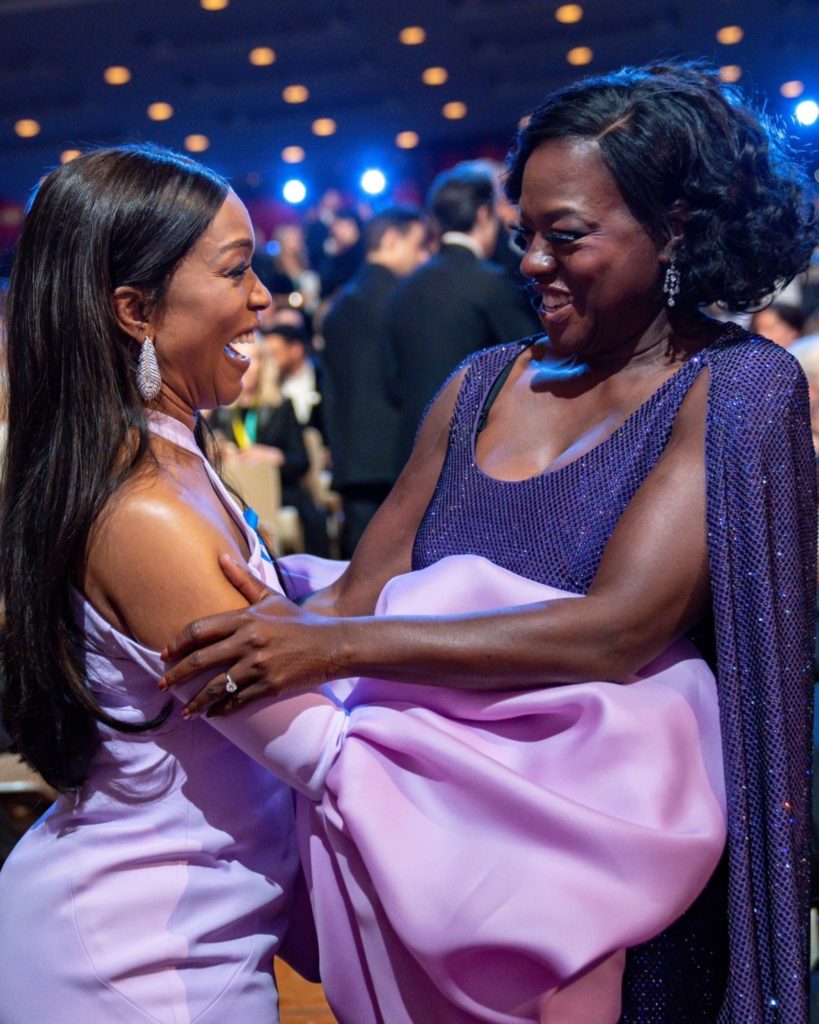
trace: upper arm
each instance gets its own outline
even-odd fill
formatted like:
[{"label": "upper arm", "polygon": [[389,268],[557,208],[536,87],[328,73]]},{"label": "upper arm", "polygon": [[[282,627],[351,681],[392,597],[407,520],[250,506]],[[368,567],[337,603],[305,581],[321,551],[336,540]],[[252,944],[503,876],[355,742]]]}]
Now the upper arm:
[{"label": "upper arm", "polygon": [[466,373],[464,369],[453,374],[432,403],[420,427],[411,456],[389,495],[367,528],[356,550],[349,568],[332,589],[332,597],[337,603],[336,613],[346,615],[370,614],[385,583],[394,576],[410,571],[412,546],[423,516],[430,501],[439,477],[447,450],[450,423],[456,399]]},{"label": "upper arm", "polygon": [[217,557],[225,551],[241,561],[246,560],[233,535],[213,517],[198,495],[182,495],[173,487],[156,481],[127,490],[106,510],[91,535],[83,585],[87,597],[107,618],[113,618],[119,627],[150,649],[160,650],[193,619],[246,606],[246,602],[222,574]]},{"label": "upper arm", "polygon": [[692,386],[679,411],[666,449],[627,507],[608,542],[586,599],[601,628],[600,645],[621,653],[627,662],[626,670],[635,670],[659,654],[668,644],[694,626],[706,613],[710,604],[710,584],[706,516],[705,432],[708,380],[707,368]]}]

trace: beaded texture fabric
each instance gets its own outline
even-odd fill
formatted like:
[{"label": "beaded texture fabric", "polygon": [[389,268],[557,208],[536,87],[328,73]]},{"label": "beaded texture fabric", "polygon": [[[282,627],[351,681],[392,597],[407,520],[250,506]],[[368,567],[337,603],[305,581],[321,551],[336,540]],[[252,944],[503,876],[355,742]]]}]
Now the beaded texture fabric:
[{"label": "beaded texture fabric", "polygon": [[665,449],[682,400],[703,368],[709,371],[706,453],[708,532],[719,699],[728,800],[727,916],[725,870],[721,871],[686,915],[654,941],[629,952],[621,1024],[808,1024],[807,943],[809,812],[816,537],[815,473],[805,380],[795,361],[776,345],[729,324],[716,342],[689,360],[609,437],[568,464],[523,481],[500,481],[482,473],[475,459],[476,425],[495,380],[530,341],[505,344],[471,356],[454,410],[444,466],[413,546],[413,568],[422,568],[451,554],[477,553],[514,572],[552,586],[582,594],[588,591],[608,540],[623,511]]}]

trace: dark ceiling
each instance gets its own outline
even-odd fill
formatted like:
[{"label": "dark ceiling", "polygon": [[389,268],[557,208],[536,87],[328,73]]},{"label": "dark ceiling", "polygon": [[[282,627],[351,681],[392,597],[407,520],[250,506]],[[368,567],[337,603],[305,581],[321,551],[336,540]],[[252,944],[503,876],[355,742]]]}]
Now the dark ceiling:
[{"label": "dark ceiling", "polygon": [[[0,0],[0,197],[18,202],[64,149],[143,138],[180,148],[191,132],[207,135],[211,146],[201,158],[232,178],[240,192],[272,196],[294,169],[281,162],[284,146],[301,145],[308,156],[297,172],[317,188],[332,182],[349,188],[358,169],[377,161],[396,176],[425,178],[452,155],[463,156],[489,142],[501,151],[520,117],[545,92],[583,74],[674,54],[703,57],[719,65],[740,65],[743,85],[769,97],[769,107],[785,113],[793,108],[777,91],[784,80],[802,79],[809,93],[819,97],[819,0],[632,0],[628,2],[584,1],[581,22],[561,25],[553,17],[559,3],[542,0],[404,0],[231,0],[225,10],[205,11],[197,0]],[[133,74],[127,86],[106,85],[102,72],[110,65],[126,65]],[[590,46],[595,57],[587,68],[570,67],[565,55],[574,46]],[[251,66],[247,53],[257,46],[272,46],[278,57],[270,67]],[[284,86],[305,84],[311,93],[308,102],[290,106],[281,99]],[[397,35],[407,25],[423,26],[427,42],[414,46],[401,45]],[[738,45],[720,45],[715,34],[724,25],[741,25],[745,36]],[[423,85],[420,75],[429,66],[445,66],[450,78],[444,86]],[[149,103],[170,102],[175,112],[169,121],[154,123],[145,115]],[[317,138],[310,131],[314,118],[333,117],[338,127],[333,137]],[[36,119],[42,127],[36,138],[18,139],[13,126],[22,118]],[[420,134],[419,149],[404,152],[394,146],[396,133],[410,130]],[[443,119],[444,102],[463,100],[469,116],[456,122]]]}]

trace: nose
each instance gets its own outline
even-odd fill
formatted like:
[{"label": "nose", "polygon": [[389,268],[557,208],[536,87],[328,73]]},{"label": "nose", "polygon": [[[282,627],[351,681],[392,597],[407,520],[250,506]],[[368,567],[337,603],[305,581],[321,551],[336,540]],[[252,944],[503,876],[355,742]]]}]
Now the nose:
[{"label": "nose", "polygon": [[527,278],[537,278],[554,272],[557,266],[557,262],[548,244],[545,240],[535,237],[532,241],[521,259],[520,268],[521,274]]},{"label": "nose", "polygon": [[251,268],[250,273],[253,273],[253,285],[249,297],[249,307],[255,310],[261,310],[270,306],[272,299],[270,292],[267,288],[261,281],[255,271]]}]

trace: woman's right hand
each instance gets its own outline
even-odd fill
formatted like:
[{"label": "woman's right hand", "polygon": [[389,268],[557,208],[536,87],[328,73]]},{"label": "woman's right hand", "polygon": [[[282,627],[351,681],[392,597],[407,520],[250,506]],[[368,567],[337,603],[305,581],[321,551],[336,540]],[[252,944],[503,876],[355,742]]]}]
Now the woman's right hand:
[{"label": "woman's right hand", "polygon": [[[219,703],[219,713],[234,710],[245,703],[265,697],[279,697],[304,690],[337,677],[340,658],[342,624],[337,620],[317,616],[293,604],[290,600],[267,587],[243,566],[227,555],[222,555],[220,564],[225,576],[250,604],[248,608],[207,617],[189,623],[162,652],[163,660],[174,662],[160,681],[160,689],[167,689],[195,675],[226,667],[226,672],[218,672],[183,709],[183,717],[191,717]],[[227,673],[240,689],[225,700],[225,688]]]}]

